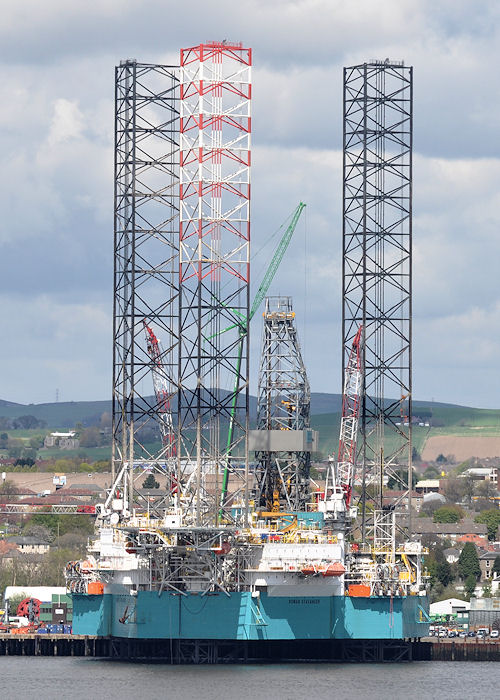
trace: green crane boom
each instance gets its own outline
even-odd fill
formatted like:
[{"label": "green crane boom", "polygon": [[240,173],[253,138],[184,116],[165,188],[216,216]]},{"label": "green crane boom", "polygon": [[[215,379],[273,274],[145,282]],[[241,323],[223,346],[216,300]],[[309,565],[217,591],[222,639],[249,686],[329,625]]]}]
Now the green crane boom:
[{"label": "green crane boom", "polygon": [[277,270],[281,262],[288,247],[302,212],[306,205],[300,202],[293,215],[289,225],[282,237],[256,294],[249,313],[249,321],[252,319],[265,297],[274,278]]},{"label": "green crane boom", "polygon": [[[248,321],[244,318],[239,326],[240,340],[239,346],[235,381],[226,449],[226,454],[229,459],[231,449],[234,427],[234,423],[236,408],[236,403],[239,386],[239,376],[240,372],[243,348],[243,342],[248,330],[248,325],[260,306],[266,295],[284,256],[293,235],[302,212],[307,205],[300,202],[293,214],[291,220],[280,241],[258,289],[250,309]],[[226,462],[223,478],[221,492],[221,508],[219,512],[219,521],[222,515],[222,509],[227,493],[229,470]],[[222,333],[235,327],[235,324],[221,331]]]}]

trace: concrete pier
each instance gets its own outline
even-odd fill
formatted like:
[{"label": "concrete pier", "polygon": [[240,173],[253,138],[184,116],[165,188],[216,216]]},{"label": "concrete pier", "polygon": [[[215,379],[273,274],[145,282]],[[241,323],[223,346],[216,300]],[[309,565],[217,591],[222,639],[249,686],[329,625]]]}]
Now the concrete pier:
[{"label": "concrete pier", "polygon": [[18,635],[2,634],[0,638],[0,656],[22,655],[27,656],[79,656],[142,660],[176,664],[256,663],[291,662],[401,662],[429,658],[429,644],[423,645],[416,640],[307,640],[255,641],[155,639],[136,639],[67,635]]},{"label": "concrete pier", "polygon": [[492,640],[350,640],[244,641],[222,640],[137,639],[68,635],[22,635],[0,634],[0,656],[52,656],[97,657],[130,660],[155,661],[173,664],[195,664],[313,662],[352,662],[357,663],[406,662],[420,660],[458,661],[500,661],[500,641]]}]

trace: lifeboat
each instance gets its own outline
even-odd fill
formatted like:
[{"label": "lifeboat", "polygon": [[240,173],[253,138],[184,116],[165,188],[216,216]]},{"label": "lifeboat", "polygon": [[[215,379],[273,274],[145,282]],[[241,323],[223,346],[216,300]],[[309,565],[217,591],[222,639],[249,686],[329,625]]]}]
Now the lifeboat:
[{"label": "lifeboat", "polygon": [[300,569],[302,574],[307,575],[312,575],[316,573],[316,571],[314,565],[310,564],[306,564]]},{"label": "lifeboat", "polygon": [[336,562],[323,567],[319,570],[323,577],[331,577],[340,576],[345,573],[345,568],[341,562]]}]

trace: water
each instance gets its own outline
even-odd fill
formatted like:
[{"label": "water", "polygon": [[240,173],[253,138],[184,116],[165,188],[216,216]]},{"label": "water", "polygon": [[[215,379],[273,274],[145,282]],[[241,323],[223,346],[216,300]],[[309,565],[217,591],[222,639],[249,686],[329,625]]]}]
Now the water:
[{"label": "water", "polygon": [[160,698],[170,700],[240,700],[305,700],[343,698],[369,700],[417,699],[458,700],[497,697],[500,680],[500,662],[416,662],[409,664],[303,664],[211,666],[177,666],[109,661],[101,659],[77,658],[3,657],[0,661],[0,698],[7,700],[15,699],[86,700],[97,698],[108,700],[147,700]]}]

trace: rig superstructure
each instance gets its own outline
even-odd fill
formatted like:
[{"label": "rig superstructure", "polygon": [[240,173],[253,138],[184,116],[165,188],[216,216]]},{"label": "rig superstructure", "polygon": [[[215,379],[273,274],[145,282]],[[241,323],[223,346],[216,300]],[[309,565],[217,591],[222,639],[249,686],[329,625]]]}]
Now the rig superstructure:
[{"label": "rig superstructure", "polygon": [[[396,536],[396,513],[374,507],[371,539],[356,534],[354,480],[359,422],[366,431],[366,341],[370,318],[354,313],[349,326],[350,348],[344,374],[344,396],[339,451],[323,490],[310,484],[310,459],[317,446],[317,433],[309,426],[310,390],[298,340],[290,297],[265,298],[263,348],[260,370],[257,430],[250,430],[248,353],[250,320],[263,300],[304,206],[299,204],[252,306],[250,302],[250,212],[251,50],[226,41],[207,43],[181,51],[180,68],[124,62],[117,70],[116,172],[113,447],[113,485],[98,514],[99,534],[85,561],[67,564],[67,582],[74,596],[74,628],[78,633],[144,639],[254,641],[397,640],[419,637],[426,631],[426,602],[420,543]],[[136,482],[151,471],[161,483],[160,494],[137,493]],[[154,429],[162,435],[160,449],[150,449],[148,438]],[[143,379],[152,379],[154,394],[145,393]]]}]

